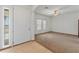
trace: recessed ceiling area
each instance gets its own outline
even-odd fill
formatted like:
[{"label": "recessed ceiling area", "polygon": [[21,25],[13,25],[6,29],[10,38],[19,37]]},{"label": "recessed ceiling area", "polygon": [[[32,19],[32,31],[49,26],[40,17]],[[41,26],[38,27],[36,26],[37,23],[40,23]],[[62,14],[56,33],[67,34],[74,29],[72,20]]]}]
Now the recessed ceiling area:
[{"label": "recessed ceiling area", "polygon": [[38,5],[35,10],[35,13],[37,13],[48,16],[54,16],[61,15],[69,13],[79,12],[79,6],[77,5]]}]

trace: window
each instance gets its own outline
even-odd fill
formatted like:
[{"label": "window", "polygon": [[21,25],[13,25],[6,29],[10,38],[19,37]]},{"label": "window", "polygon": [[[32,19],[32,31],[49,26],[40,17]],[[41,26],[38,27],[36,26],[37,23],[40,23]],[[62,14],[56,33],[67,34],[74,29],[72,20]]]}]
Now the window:
[{"label": "window", "polygon": [[9,45],[9,9],[4,9],[4,43],[5,47],[7,45]]},{"label": "window", "polygon": [[46,20],[43,20],[43,30],[47,29],[46,28]]},{"label": "window", "polygon": [[37,20],[36,24],[37,22],[37,30],[41,30],[42,28],[41,29],[42,25],[42,20],[38,19],[40,20]]},{"label": "window", "polygon": [[37,30],[46,30],[46,23],[47,21],[46,20],[39,19],[37,20],[36,21],[37,24],[36,25]]}]

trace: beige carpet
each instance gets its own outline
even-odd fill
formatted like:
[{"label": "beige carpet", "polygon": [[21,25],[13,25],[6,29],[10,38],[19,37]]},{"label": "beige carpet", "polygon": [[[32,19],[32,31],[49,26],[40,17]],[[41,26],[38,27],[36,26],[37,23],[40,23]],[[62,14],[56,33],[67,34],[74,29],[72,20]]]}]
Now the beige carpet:
[{"label": "beige carpet", "polygon": [[46,34],[37,35],[36,38],[37,42],[39,42],[40,43],[54,52],[79,52],[79,38],[74,36],[69,35],[65,35],[57,33],[44,33]]},{"label": "beige carpet", "polygon": [[1,53],[5,52],[3,53],[51,53],[51,51],[47,49],[38,43],[34,41],[30,42],[29,42],[16,46],[15,46],[12,48],[10,48],[0,51]]}]

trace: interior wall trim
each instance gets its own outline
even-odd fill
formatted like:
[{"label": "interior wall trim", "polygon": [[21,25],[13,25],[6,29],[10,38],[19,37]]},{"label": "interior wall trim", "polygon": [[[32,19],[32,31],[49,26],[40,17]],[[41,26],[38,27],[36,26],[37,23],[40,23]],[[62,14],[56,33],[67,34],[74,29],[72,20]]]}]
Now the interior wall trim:
[{"label": "interior wall trim", "polygon": [[0,51],[10,48],[23,44],[34,41],[36,40],[31,40],[29,41],[18,44],[11,46],[4,48],[0,49]]},{"label": "interior wall trim", "polygon": [[35,34],[36,35],[34,36],[43,34],[48,33],[56,33],[65,35],[69,35],[78,37],[78,35],[71,34],[65,33],[57,32],[53,31],[50,31],[46,32]]},{"label": "interior wall trim", "polygon": [[47,31],[49,32],[44,32],[36,34],[35,33],[35,37],[37,35],[45,34],[46,33],[51,33],[53,31]]},{"label": "interior wall trim", "polygon": [[65,35],[69,35],[78,37],[78,35],[77,35],[66,33],[59,32],[51,31],[52,33],[56,33]]}]

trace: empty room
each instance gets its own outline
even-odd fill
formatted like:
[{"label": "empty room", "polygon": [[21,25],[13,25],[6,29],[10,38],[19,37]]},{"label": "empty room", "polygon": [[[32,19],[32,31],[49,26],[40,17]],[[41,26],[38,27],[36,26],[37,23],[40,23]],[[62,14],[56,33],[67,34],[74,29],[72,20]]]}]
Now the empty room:
[{"label": "empty room", "polygon": [[79,53],[79,5],[0,5],[0,53]]}]

